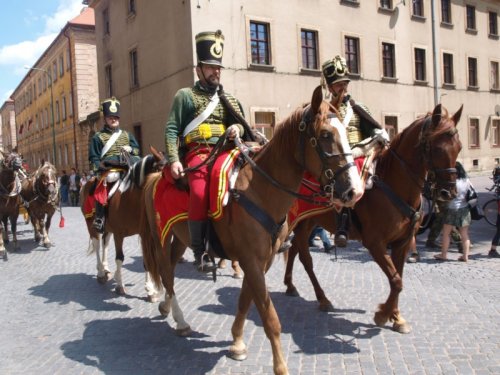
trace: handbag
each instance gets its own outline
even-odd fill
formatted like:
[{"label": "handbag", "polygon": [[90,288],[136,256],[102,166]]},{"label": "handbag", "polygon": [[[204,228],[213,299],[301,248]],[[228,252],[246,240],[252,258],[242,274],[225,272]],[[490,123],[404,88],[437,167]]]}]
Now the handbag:
[{"label": "handbag", "polygon": [[476,191],[472,185],[473,184],[469,184],[469,187],[466,194],[466,201],[469,202],[472,200],[476,200],[477,201],[478,196]]},{"label": "handbag", "polygon": [[481,220],[483,217],[484,219],[484,212],[482,208],[479,204],[474,205],[476,206],[470,206],[469,204],[469,208],[472,220]]}]

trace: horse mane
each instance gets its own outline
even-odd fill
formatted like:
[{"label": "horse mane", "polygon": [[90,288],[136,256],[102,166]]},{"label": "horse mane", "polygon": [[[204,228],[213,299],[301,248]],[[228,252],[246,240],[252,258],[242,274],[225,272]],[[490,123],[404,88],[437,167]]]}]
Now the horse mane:
[{"label": "horse mane", "polygon": [[45,170],[50,169],[54,174],[56,173],[56,169],[52,164],[47,161],[43,161],[45,162],[39,167],[35,173],[35,179],[37,179],[42,175]]}]

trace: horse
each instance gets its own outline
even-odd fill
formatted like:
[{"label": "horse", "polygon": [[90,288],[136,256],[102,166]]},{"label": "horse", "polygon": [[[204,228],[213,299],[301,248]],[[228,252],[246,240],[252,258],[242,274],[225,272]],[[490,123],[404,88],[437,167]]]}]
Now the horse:
[{"label": "horse", "polygon": [[0,225],[1,236],[0,237],[0,255],[7,261],[7,252],[4,245],[9,243],[8,232],[8,221],[10,221],[13,237],[14,249],[18,248],[16,231],[17,227],[17,220],[19,213],[19,195],[21,188],[21,181],[20,176],[22,169],[22,159],[20,155],[14,152],[8,153],[1,152],[0,163],[0,217],[3,225]]},{"label": "horse", "polygon": [[[231,330],[233,341],[229,351],[234,360],[244,360],[247,356],[247,350],[243,338],[243,328],[252,300],[256,306],[272,348],[273,358],[273,369],[275,374],[289,374],[281,347],[281,327],[279,319],[266,286],[265,275],[287,234],[286,215],[297,194],[304,172],[308,171],[318,180],[323,191],[331,192],[347,206],[353,205],[360,194],[360,180],[354,165],[345,130],[330,124],[330,106],[323,98],[321,87],[314,89],[310,105],[299,108],[276,127],[275,135],[256,156],[241,167],[231,194],[230,203],[224,207],[222,217],[216,221],[211,221],[212,229],[209,237],[217,236],[228,258],[239,263],[244,272],[244,277],[238,303],[238,310]],[[141,226],[141,237],[145,263],[156,284],[162,283],[166,291],[164,301],[158,306],[162,315],[168,315],[171,309],[176,325],[176,334],[186,336],[192,333],[189,324],[185,321],[174,290],[174,274],[176,262],[184,250],[180,242],[188,243],[188,228],[186,220],[173,224],[162,246],[153,199],[156,184],[163,177],[159,174],[148,176],[143,188],[145,214]]]},{"label": "horse", "polygon": [[38,243],[42,243],[45,248],[49,248],[53,245],[48,235],[51,224],[51,220],[59,204],[57,173],[55,166],[45,160],[31,177],[24,179],[22,183],[22,187],[20,195],[24,206],[28,212],[30,218],[34,229],[34,241]]},{"label": "horse", "polygon": [[[438,104],[432,113],[418,119],[396,136],[379,158],[374,177],[374,187],[370,190],[366,190],[363,196],[356,204],[353,210],[349,234],[350,238],[360,240],[386,275],[390,285],[390,293],[385,303],[381,304],[375,314],[374,321],[379,326],[384,326],[389,319],[393,324],[393,330],[402,333],[409,333],[412,329],[399,312],[398,301],[399,295],[403,288],[403,269],[406,257],[415,233],[420,223],[419,207],[421,203],[421,192],[427,175],[432,182],[435,199],[447,201],[456,196],[456,177],[455,162],[461,146],[456,127],[460,119],[463,106],[452,116]],[[297,296],[298,292],[292,281],[293,263],[297,253],[314,287],[320,310],[325,311],[333,311],[333,306],[327,298],[314,273],[312,258],[309,252],[308,238],[314,226],[320,225],[332,233],[336,230],[336,215],[330,210],[315,216],[310,216],[295,225],[292,246],[289,250],[284,280],[287,295]],[[390,257],[387,252],[388,247],[392,248]]]},{"label": "horse", "polygon": [[[115,258],[116,270],[113,277],[117,285],[114,291],[120,295],[125,295],[126,292],[122,274],[122,267],[124,260],[123,243],[125,238],[131,236],[139,234],[140,216],[142,201],[142,192],[140,188],[140,181],[137,184],[131,183],[130,187],[124,190],[117,188],[113,195],[109,199],[106,211],[105,230],[103,234],[98,233],[92,224],[94,219],[95,212],[93,200],[87,201],[97,182],[97,178],[93,177],[84,185],[80,192],[80,199],[81,211],[84,216],[88,232],[90,237],[89,254],[95,253],[97,262],[97,280],[99,284],[104,284],[112,278],[108,265],[108,257],[109,243],[112,235],[115,243]],[[146,272],[145,281],[145,286],[148,301],[153,302],[157,302],[157,291],[150,279],[149,273]],[[151,163],[152,159],[148,160],[145,173],[149,173],[153,167]]]}]

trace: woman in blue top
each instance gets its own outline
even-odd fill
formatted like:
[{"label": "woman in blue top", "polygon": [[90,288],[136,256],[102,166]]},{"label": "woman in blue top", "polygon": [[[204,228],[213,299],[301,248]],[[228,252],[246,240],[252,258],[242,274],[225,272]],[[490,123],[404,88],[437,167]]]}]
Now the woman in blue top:
[{"label": "woman in blue top", "polygon": [[456,182],[457,196],[449,202],[445,215],[442,233],[441,253],[434,256],[435,259],[440,260],[447,260],[447,254],[450,242],[450,235],[453,227],[457,227],[462,238],[463,250],[463,255],[458,258],[459,261],[467,262],[470,248],[469,227],[471,220],[470,212],[467,199],[467,193],[471,185],[471,183],[461,163],[456,161],[457,178]]}]

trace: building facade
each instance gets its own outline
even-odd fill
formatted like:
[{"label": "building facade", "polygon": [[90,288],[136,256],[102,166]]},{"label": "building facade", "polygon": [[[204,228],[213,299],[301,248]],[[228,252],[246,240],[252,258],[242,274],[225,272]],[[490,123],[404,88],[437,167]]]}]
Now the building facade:
[{"label": "building facade", "polygon": [[150,144],[163,149],[164,128],[174,94],[181,87],[191,86],[196,80],[194,38],[198,32],[221,29],[225,37],[222,80],[225,90],[236,96],[243,104],[247,120],[270,136],[275,125],[301,104],[310,100],[314,88],[321,83],[321,63],[338,54],[346,57],[351,73],[350,92],[356,100],[367,105],[376,119],[393,135],[441,103],[453,114],[463,103],[464,111],[458,127],[463,146],[460,159],[469,170],[489,170],[500,160],[500,88],[499,79],[500,49],[498,22],[500,4],[499,0],[414,0],[410,1],[382,0],[363,1],[357,0],[241,0],[225,1],[191,0],[172,2],[153,0],[142,2],[131,0],[95,0],[88,3],[95,10],[100,99],[113,95],[121,100],[122,126],[135,134],[143,148]]},{"label": "building facade", "polygon": [[16,124],[15,119],[15,107],[13,99],[7,99],[4,103],[0,109],[0,150],[5,152],[9,152],[16,148],[17,146]]},{"label": "building facade", "polygon": [[55,164],[58,171],[74,167],[80,170],[88,170],[88,144],[90,135],[95,131],[86,120],[87,116],[97,110],[99,105],[97,86],[97,67],[94,16],[93,8],[84,8],[80,15],[68,22],[52,43],[33,66],[12,94],[15,104],[18,149],[30,165],[35,167],[45,160]]}]

